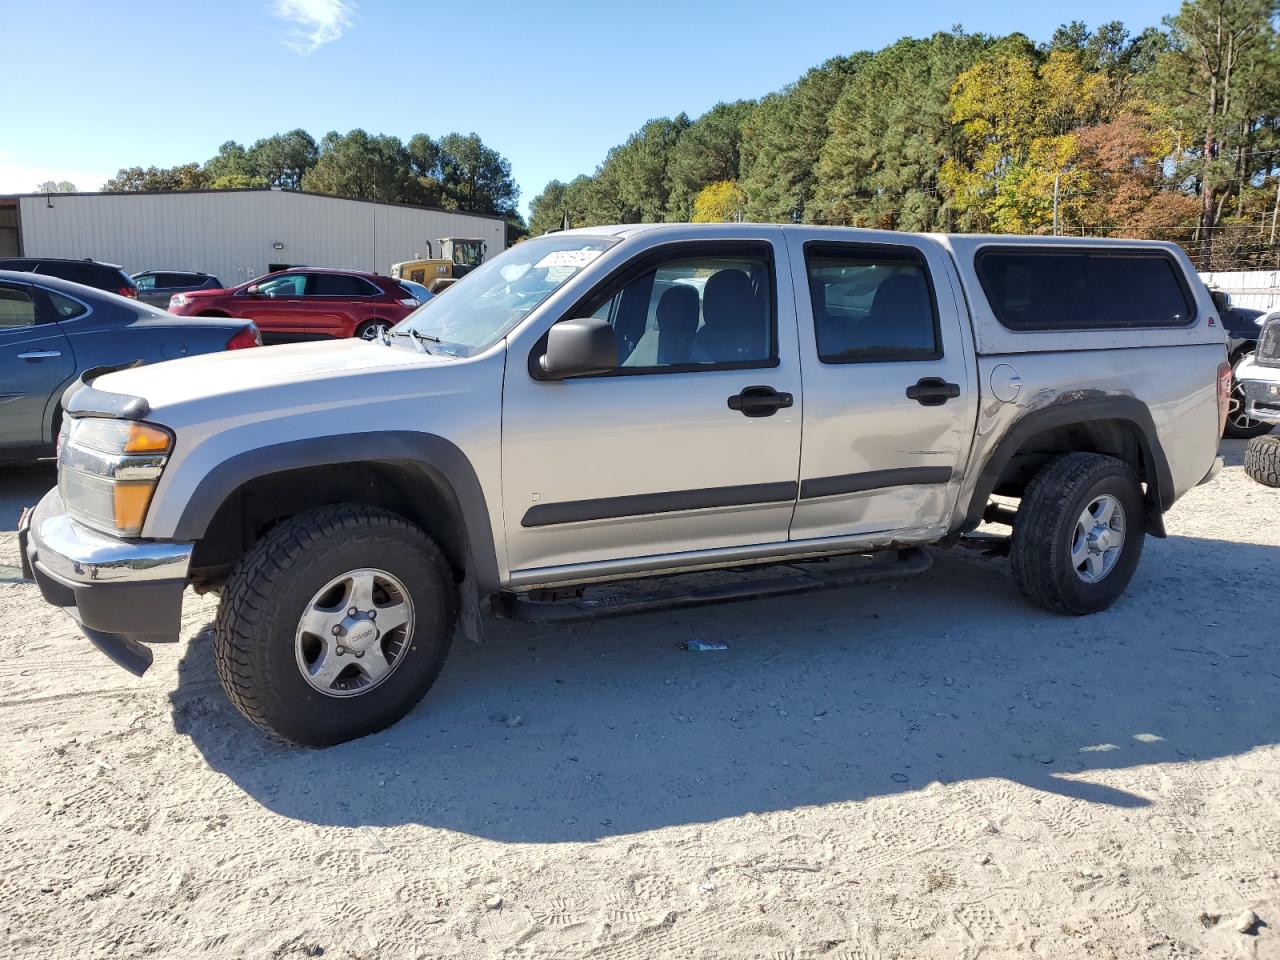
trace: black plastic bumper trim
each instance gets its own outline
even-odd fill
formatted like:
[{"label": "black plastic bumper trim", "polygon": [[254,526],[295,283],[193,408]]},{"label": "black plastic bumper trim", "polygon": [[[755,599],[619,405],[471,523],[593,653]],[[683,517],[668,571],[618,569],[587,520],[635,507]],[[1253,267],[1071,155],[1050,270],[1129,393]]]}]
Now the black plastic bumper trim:
[{"label": "black plastic bumper trim", "polygon": [[28,554],[28,544],[30,532],[31,518],[34,511],[33,507],[29,506],[23,509],[20,515],[18,526],[19,561],[22,574],[25,579],[34,580],[34,573]]},{"label": "black plastic bumper trim", "polygon": [[141,677],[152,664],[154,656],[149,647],[130,637],[97,631],[81,625],[82,630],[95,647],[116,664],[136,676]]},{"label": "black plastic bumper trim", "polygon": [[152,653],[144,644],[178,641],[180,635],[182,604],[186,580],[130,582],[100,582],[85,584],[68,582],[40,564],[38,545],[30,535],[29,516],[24,515],[28,525],[18,530],[24,575],[29,571],[46,602],[63,609],[77,622],[88,639],[111,660],[137,676],[141,676],[152,663]]}]

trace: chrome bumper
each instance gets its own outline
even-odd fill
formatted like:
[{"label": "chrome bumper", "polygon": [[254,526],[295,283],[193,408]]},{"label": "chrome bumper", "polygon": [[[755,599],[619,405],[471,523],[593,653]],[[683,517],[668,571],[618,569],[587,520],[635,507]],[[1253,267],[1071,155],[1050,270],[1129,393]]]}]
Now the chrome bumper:
[{"label": "chrome bumper", "polygon": [[1268,423],[1280,424],[1280,368],[1269,363],[1265,365],[1258,363],[1254,357],[1247,357],[1236,366],[1236,382],[1244,396],[1246,416]]},{"label": "chrome bumper", "polygon": [[144,643],[177,641],[180,628],[182,598],[193,550],[193,544],[119,540],[90,529],[67,516],[57,490],[50,491],[33,510],[25,511],[19,525],[19,544],[24,573],[36,581],[46,602],[64,608],[80,625],[89,639],[114,661],[140,676],[150,664],[153,656]]},{"label": "chrome bumper", "polygon": [[1280,424],[1280,382],[1257,380],[1237,380],[1245,397],[1245,412],[1248,417],[1267,423]]}]

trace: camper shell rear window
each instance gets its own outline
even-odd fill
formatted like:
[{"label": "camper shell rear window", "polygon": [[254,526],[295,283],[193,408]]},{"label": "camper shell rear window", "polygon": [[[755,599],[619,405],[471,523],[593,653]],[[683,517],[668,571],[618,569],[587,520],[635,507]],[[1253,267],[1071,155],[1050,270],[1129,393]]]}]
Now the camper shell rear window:
[{"label": "camper shell rear window", "polygon": [[1196,320],[1196,305],[1178,263],[1165,251],[1145,249],[1109,249],[1051,248],[1020,245],[984,248],[976,255],[975,268],[991,308],[1002,326],[1014,331],[1077,331],[1190,326]]}]

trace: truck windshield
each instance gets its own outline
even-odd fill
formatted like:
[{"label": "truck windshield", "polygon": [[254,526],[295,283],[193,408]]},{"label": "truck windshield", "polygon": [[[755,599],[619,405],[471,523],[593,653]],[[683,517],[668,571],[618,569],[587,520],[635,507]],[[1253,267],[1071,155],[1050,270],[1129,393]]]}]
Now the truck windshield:
[{"label": "truck windshield", "polygon": [[480,266],[452,286],[417,309],[394,328],[391,333],[411,331],[431,341],[431,352],[463,357],[474,355],[494,344],[557,289],[617,242],[616,238],[563,235],[551,235],[525,241]]}]

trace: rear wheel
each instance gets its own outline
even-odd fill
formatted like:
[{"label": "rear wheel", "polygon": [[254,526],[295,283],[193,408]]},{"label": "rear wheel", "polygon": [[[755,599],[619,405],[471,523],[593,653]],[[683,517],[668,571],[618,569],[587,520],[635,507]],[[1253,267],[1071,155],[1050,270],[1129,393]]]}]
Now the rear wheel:
[{"label": "rear wheel", "polygon": [[1140,558],[1145,534],[1145,514],[1141,487],[1130,466],[1115,458],[1091,453],[1072,453],[1050,462],[1033,478],[1025,491],[1014,522],[1011,555],[1014,577],[1023,593],[1036,604],[1054,612],[1082,615],[1105,609],[1126,589]]},{"label": "rear wheel", "polygon": [[353,505],[329,506],[294,518],[273,529],[237,565],[224,589],[217,617],[215,644],[218,673],[228,697],[246,718],[271,735],[301,745],[328,746],[375,732],[399,720],[421,699],[439,674],[448,651],[456,616],[456,587],[450,568],[434,542],[410,522],[388,511]]},{"label": "rear wheel", "polygon": [[389,328],[386,321],[375,319],[364,322],[357,327],[355,332],[355,336],[361,339],[369,341],[381,341],[385,336]]},{"label": "rear wheel", "polygon": [[1271,487],[1280,487],[1280,436],[1263,436],[1251,440],[1246,448],[1244,462],[1245,471],[1252,478],[1258,482]]}]

